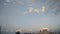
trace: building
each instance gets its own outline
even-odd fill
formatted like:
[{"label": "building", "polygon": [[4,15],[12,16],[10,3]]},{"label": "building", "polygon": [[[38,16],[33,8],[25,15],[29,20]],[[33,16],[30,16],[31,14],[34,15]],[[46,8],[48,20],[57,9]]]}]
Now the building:
[{"label": "building", "polygon": [[48,28],[43,28],[41,32],[40,30],[40,34],[49,34]]}]

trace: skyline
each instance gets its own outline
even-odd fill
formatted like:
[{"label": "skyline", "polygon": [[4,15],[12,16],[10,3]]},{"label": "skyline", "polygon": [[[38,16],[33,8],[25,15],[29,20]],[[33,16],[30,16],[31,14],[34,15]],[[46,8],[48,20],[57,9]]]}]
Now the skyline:
[{"label": "skyline", "polygon": [[[53,30],[54,31],[58,29],[59,31],[60,27],[59,28],[60,24],[60,0],[0,0],[0,26],[2,23],[3,28],[2,26],[2,31],[6,30],[4,31],[11,31],[9,30],[13,31],[17,30],[16,29],[25,31],[26,30],[36,30],[36,31],[41,29],[42,28],[48,28]],[[5,30],[4,28],[5,26]]]}]

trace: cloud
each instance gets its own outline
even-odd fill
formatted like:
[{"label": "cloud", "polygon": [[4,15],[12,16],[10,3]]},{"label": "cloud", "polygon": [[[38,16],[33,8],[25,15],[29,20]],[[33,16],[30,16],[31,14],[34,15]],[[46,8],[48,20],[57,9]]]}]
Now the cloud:
[{"label": "cloud", "polygon": [[57,15],[60,13],[60,0],[49,0],[49,2],[48,3],[52,5],[50,5],[51,7],[50,6],[51,10],[54,10],[55,7],[56,9],[54,14]]},{"label": "cloud", "polygon": [[28,12],[31,13],[33,12],[33,8],[31,7],[29,7]]},{"label": "cloud", "polygon": [[45,6],[42,6],[42,7],[41,11],[44,12],[45,12],[46,9]]},{"label": "cloud", "polygon": [[28,14],[27,10],[26,12],[25,10],[24,14]]},{"label": "cloud", "polygon": [[20,5],[24,5],[25,3],[23,1],[19,0],[5,0],[7,3],[12,4]]},{"label": "cloud", "polygon": [[39,8],[36,8],[35,7],[34,12],[39,13]]},{"label": "cloud", "polygon": [[24,2],[20,1],[17,1],[18,4],[24,5]]},{"label": "cloud", "polygon": [[31,7],[30,7],[23,13],[25,14],[32,13],[33,12],[33,8]]},{"label": "cloud", "polygon": [[36,8],[30,7],[23,13],[25,14],[29,13],[27,14],[31,13],[29,14],[34,13],[41,13],[41,14],[45,13],[46,9],[45,5],[44,7],[43,5],[42,8]]},{"label": "cloud", "polygon": [[6,0],[6,2],[10,2],[10,0]]},{"label": "cloud", "polygon": [[35,2],[35,0],[30,0],[26,3],[29,3],[34,4]]},{"label": "cloud", "polygon": [[4,5],[7,5],[7,3],[4,3]]},{"label": "cloud", "polygon": [[25,3],[29,4],[26,6],[34,6],[32,5],[36,4],[36,0],[29,0]]},{"label": "cloud", "polygon": [[31,0],[31,3],[35,3],[35,0]]}]

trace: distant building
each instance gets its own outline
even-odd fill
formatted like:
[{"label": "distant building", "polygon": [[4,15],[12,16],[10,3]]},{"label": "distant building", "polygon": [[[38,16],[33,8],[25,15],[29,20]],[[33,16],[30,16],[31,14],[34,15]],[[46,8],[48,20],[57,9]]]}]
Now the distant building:
[{"label": "distant building", "polygon": [[48,30],[47,29],[43,29],[43,34],[49,34]]},{"label": "distant building", "polygon": [[48,28],[43,28],[41,32],[40,30],[40,34],[49,34]]}]

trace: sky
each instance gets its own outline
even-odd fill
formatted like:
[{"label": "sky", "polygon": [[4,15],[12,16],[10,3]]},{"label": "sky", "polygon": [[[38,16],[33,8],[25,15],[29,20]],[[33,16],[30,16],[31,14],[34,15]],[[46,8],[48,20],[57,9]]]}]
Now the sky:
[{"label": "sky", "polygon": [[7,31],[5,32],[14,31],[18,31],[18,30],[22,32],[25,31],[38,31],[42,28],[47,28],[53,31],[58,29],[59,31],[60,27],[59,28],[60,24],[60,0],[0,0],[0,25],[2,25],[2,31]]}]

